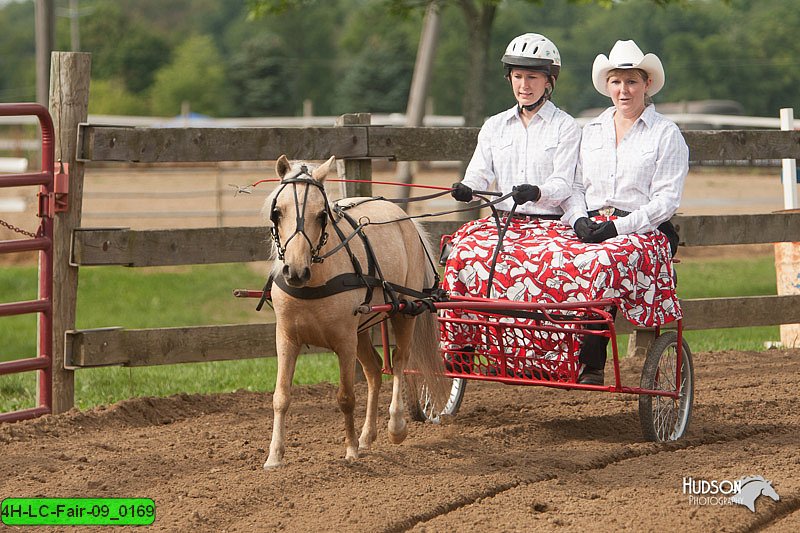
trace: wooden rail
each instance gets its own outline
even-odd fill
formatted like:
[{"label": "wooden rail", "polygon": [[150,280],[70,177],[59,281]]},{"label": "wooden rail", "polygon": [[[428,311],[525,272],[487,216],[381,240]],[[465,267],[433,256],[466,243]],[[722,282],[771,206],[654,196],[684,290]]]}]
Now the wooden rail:
[{"label": "wooden rail", "polygon": [[[325,159],[333,154],[342,159],[387,159],[399,161],[469,160],[477,141],[478,128],[393,127],[358,125],[324,128],[150,128],[106,126],[83,124],[79,133],[78,159],[86,161],[118,161],[152,163],[181,162],[256,161],[274,160],[283,154],[294,159]],[[684,136],[690,148],[692,161],[746,161],[789,158],[800,159],[800,131],[746,130],[724,130],[720,131],[685,131]]]},{"label": "wooden rail", "polygon": [[[83,125],[79,128],[78,158],[83,161],[121,161],[151,163],[182,162],[215,162],[219,160],[272,160],[285,153],[296,159],[323,159],[334,153],[344,160],[346,176],[369,176],[371,159],[382,158],[401,161],[457,160],[470,158],[477,138],[478,128],[415,128],[370,126],[364,115],[353,115],[340,121],[340,126],[328,128],[202,128],[168,129]],[[133,330],[76,331],[68,334],[67,362],[72,368],[116,364],[133,366],[274,356],[274,343],[262,341],[274,338],[274,324],[231,326],[211,326]],[[71,264],[82,266],[96,265],[155,266],[261,261],[269,260],[269,235],[265,228],[228,227],[218,228],[158,230],[102,229],[80,228],[73,232]],[[676,216],[673,220],[681,237],[681,244],[687,247],[785,242],[800,242],[800,213],[788,212],[758,215]],[[687,330],[766,325],[800,322],[800,296],[771,296],[682,300]],[[684,131],[693,161],[735,161],[800,157],[800,132],[746,131]],[[461,223],[454,221],[423,222],[436,241],[441,234],[453,233]],[[631,325],[622,318],[617,323],[619,333],[632,333]]]},{"label": "wooden rail", "polygon": [[[372,159],[403,161],[468,160],[477,140],[478,128],[421,128],[370,126],[368,114],[343,116],[336,127],[280,128],[144,128],[83,124],[61,134],[66,138],[77,139],[76,164],[71,166],[72,179],[82,181],[83,165],[88,162],[117,161],[155,163],[273,160],[284,153],[293,159],[321,160],[336,155],[346,176],[370,177]],[[273,323],[240,325],[142,329],[128,330],[115,328],[67,331],[64,351],[66,368],[114,365],[138,366],[275,356]],[[268,260],[268,234],[264,228],[238,227],[162,230],[96,229],[64,224],[59,247],[70,250],[68,262],[72,269],[93,265],[158,266]],[[674,218],[684,246],[800,242],[800,212],[763,215],[683,216]],[[683,300],[686,330],[768,325],[800,322],[800,296],[760,296],[754,297]],[[800,131],[728,131],[684,131],[693,161],[749,161],[767,159],[800,158]],[[425,222],[428,229],[434,236],[455,231],[460,222]],[[71,207],[80,215],[82,188],[82,182],[70,188]],[[60,88],[65,98],[88,102],[88,94],[78,89]],[[77,275],[68,279],[70,300],[64,304],[74,315]],[[620,332],[631,332],[628,322],[618,321]]]},{"label": "wooden rail", "polygon": [[[68,336],[67,360],[70,367],[89,367],[113,364],[135,366],[274,356],[274,323],[236,326],[209,326],[136,330],[110,329],[70,332]],[[269,260],[268,232],[265,228],[230,227],[164,230],[96,229],[82,228],[74,233],[72,263],[82,266],[95,265],[160,266],[222,263]],[[800,242],[800,212],[759,215],[678,216],[673,219],[680,233],[682,246],[686,247],[784,242]],[[695,299],[682,301],[686,331],[733,327],[775,325],[800,322],[800,296],[769,296]],[[454,221],[422,222],[436,242],[439,235],[455,232],[461,223]],[[619,333],[633,333],[633,327],[623,318],[619,318],[616,325]]]}]

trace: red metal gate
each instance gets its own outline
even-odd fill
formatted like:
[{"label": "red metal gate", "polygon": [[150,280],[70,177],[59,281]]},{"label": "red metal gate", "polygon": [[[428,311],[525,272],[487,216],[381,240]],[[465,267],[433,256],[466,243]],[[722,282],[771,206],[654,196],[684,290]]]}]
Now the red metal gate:
[{"label": "red metal gate", "polygon": [[0,375],[29,371],[38,371],[38,398],[36,407],[0,414],[0,422],[15,421],[36,417],[51,412],[52,407],[53,285],[53,216],[56,211],[65,209],[66,176],[61,174],[57,188],[54,173],[54,129],[52,119],[47,109],[39,104],[22,103],[18,104],[0,104],[0,116],[14,116],[33,115],[38,117],[41,128],[42,144],[41,172],[0,176],[0,188],[40,185],[38,215],[41,219],[39,229],[34,235],[5,222],[5,226],[29,238],[0,241],[0,254],[39,250],[39,277],[38,300],[0,303],[0,317],[15,315],[38,313],[38,336],[37,357],[0,362]]}]

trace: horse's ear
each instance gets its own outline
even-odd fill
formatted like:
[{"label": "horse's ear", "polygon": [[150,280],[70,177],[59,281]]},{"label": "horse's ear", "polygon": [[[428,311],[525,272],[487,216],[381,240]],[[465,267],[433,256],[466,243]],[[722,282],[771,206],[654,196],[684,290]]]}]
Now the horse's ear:
[{"label": "horse's ear", "polygon": [[320,182],[324,181],[329,171],[331,166],[335,161],[335,156],[331,156],[327,161],[312,171],[312,177],[316,180]]},{"label": "horse's ear", "polygon": [[279,178],[282,180],[292,167],[286,155],[281,155],[278,159],[276,163],[276,171]]}]

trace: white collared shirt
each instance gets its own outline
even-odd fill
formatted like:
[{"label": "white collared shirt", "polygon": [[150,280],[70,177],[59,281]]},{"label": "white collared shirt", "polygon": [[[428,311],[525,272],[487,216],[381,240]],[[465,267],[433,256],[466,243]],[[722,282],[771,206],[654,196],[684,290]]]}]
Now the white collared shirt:
[{"label": "white collared shirt", "polygon": [[[529,202],[517,207],[517,213],[559,215],[563,213],[560,204],[571,195],[580,141],[580,128],[572,117],[547,100],[533,117],[526,128],[521,119],[516,106],[489,118],[479,132],[477,145],[462,182],[474,190],[488,190],[494,182],[498,191],[504,194],[511,192],[513,186],[527,183],[540,187],[541,197],[537,202]],[[496,205],[501,210],[511,210],[514,201],[510,198]]]},{"label": "white collared shirt", "polygon": [[572,197],[563,203],[564,214],[563,221],[573,225],[578,218],[587,216],[587,212],[605,207],[612,207],[631,212],[629,216],[614,221],[618,234],[647,233],[671,218],[679,206],[686,176],[688,172],[689,150],[677,125],[656,112],[654,105],[648,105],[617,147],[613,117],[616,108],[611,107],[584,126]]}]

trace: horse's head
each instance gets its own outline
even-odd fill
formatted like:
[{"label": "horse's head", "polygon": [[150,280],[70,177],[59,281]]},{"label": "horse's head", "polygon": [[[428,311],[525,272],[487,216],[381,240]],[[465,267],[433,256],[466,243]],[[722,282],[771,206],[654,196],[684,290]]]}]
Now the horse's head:
[{"label": "horse's head", "polygon": [[330,210],[323,182],[336,158],[332,157],[321,165],[314,165],[302,162],[290,162],[283,154],[277,161],[276,168],[277,174],[281,181],[277,188],[267,199],[264,206],[264,212],[267,216],[279,260],[284,264],[280,272],[289,286],[302,287],[311,279],[311,265],[315,262],[321,262],[319,254],[327,239],[327,226],[330,216]]}]

